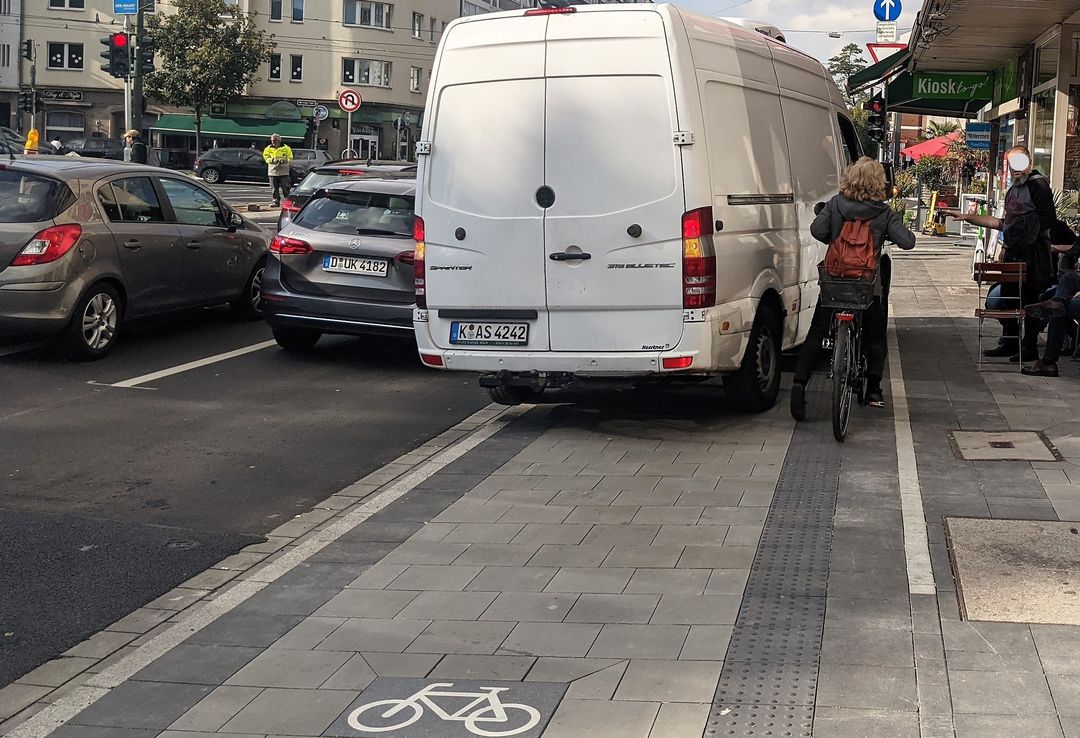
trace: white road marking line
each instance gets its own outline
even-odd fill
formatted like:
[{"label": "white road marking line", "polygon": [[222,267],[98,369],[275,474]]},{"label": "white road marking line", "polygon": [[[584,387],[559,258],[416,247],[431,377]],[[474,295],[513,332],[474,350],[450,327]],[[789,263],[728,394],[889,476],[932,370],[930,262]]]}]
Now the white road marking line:
[{"label": "white road marking line", "polygon": [[9,733],[7,738],[44,738],[149,664],[230,611],[376,513],[403,496],[419,484],[485,441],[512,421],[529,410],[531,405],[507,409],[491,418],[392,484],[355,510],[296,546],[223,593],[191,611],[172,627],[141,646],[134,652],[112,666],[89,678],[83,685],[35,715]]},{"label": "white road marking line", "polygon": [[174,367],[143,375],[109,385],[113,387],[129,388],[174,375],[237,357],[276,345],[275,340],[269,340],[260,343],[186,363]]},{"label": "white road marking line", "polygon": [[892,396],[897,455],[899,486],[901,498],[905,553],[909,586],[909,592],[913,594],[936,594],[937,589],[931,563],[926,522],[914,444],[895,321],[890,318],[888,329],[890,381]]},{"label": "white road marking line", "polygon": [[[89,385],[99,387],[114,387],[114,385],[108,383],[100,382],[93,380],[88,380],[87,383]],[[144,391],[157,391],[157,388],[149,387],[143,387],[137,386],[135,387],[131,387],[128,389],[132,389]]]}]

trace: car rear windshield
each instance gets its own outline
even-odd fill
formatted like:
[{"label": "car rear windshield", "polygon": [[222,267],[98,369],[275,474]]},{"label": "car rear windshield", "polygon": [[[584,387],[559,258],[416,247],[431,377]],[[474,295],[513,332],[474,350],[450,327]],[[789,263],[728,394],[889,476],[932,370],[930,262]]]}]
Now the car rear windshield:
[{"label": "car rear windshield", "polygon": [[47,177],[11,169],[0,170],[0,223],[37,223],[54,219],[72,205],[75,198],[68,186],[61,181]]},{"label": "car rear windshield", "polygon": [[410,195],[398,195],[353,191],[330,191],[308,203],[294,222],[295,225],[312,230],[349,235],[379,235],[409,237],[413,235],[414,197]]},{"label": "car rear windshield", "polygon": [[296,194],[310,195],[317,190],[330,184],[353,176],[357,176],[356,172],[348,170],[344,172],[335,170],[322,172],[316,171],[312,172],[306,176],[294,190]]}]

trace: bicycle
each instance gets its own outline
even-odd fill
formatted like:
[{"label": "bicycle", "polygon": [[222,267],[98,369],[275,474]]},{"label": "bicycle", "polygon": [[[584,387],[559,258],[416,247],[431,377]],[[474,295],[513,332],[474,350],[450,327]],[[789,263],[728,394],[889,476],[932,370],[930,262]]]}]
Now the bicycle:
[{"label": "bicycle", "polygon": [[[497,694],[509,690],[504,687],[481,687],[481,692],[464,692],[436,691],[442,688],[452,688],[454,683],[433,683],[407,698],[381,700],[363,705],[354,710],[347,719],[349,726],[358,731],[371,733],[396,731],[415,723],[423,716],[426,707],[442,720],[463,722],[467,730],[475,735],[487,738],[497,738],[511,736],[527,731],[539,723],[541,714],[535,707],[518,703],[502,703]],[[360,722],[361,714],[384,707],[388,708],[377,717],[388,721],[409,708],[413,711],[404,720],[384,726],[371,726]],[[511,723],[510,711],[522,711],[526,719],[525,723],[517,727],[498,731],[485,729],[478,723]],[[455,698],[476,698],[452,714],[443,709],[431,699],[436,697]]]},{"label": "bicycle", "polygon": [[839,278],[828,275],[823,267],[819,267],[819,283],[821,291],[821,306],[833,310],[833,318],[826,344],[832,351],[829,376],[832,387],[832,425],[834,438],[842,443],[846,438],[850,416],[852,394],[856,394],[859,404],[865,404],[867,392],[866,360],[862,347],[863,313],[873,303],[877,272],[858,278]]}]

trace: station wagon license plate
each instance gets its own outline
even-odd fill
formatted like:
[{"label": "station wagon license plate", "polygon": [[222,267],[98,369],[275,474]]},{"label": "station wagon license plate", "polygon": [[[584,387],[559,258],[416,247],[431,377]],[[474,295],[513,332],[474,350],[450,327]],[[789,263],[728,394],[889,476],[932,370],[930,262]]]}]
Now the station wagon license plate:
[{"label": "station wagon license plate", "polygon": [[324,256],[323,269],[329,272],[386,277],[388,273],[389,264],[388,260],[371,258],[353,257],[328,254]]},{"label": "station wagon license plate", "polygon": [[528,323],[494,323],[488,322],[480,323],[455,321],[451,323],[450,334],[450,343],[457,345],[480,345],[513,346],[528,344]]}]

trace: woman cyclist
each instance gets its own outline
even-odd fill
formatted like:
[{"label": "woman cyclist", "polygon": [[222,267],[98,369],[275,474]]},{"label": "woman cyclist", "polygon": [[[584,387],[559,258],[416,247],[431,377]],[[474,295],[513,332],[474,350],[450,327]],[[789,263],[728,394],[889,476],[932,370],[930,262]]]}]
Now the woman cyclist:
[{"label": "woman cyclist", "polygon": [[[869,221],[875,249],[879,256],[886,238],[904,250],[909,250],[915,247],[915,236],[903,223],[901,218],[885,203],[887,182],[883,165],[872,159],[864,157],[848,168],[843,177],[839,194],[830,200],[819,213],[810,228],[811,234],[820,242],[830,244],[837,240],[846,221]],[[867,359],[867,403],[874,407],[885,407],[881,382],[887,356],[886,331],[886,306],[888,285],[883,285],[879,269],[876,279],[874,301],[863,315],[863,342]],[[805,389],[831,323],[833,310],[821,307],[820,300],[814,313],[808,335],[799,352],[791,398],[791,414],[798,421],[806,418]]]}]

